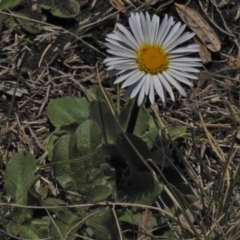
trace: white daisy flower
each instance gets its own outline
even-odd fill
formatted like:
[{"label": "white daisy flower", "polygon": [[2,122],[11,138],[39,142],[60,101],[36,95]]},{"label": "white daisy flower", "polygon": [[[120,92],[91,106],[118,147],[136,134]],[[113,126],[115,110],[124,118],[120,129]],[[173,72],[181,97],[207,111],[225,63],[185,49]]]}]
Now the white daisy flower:
[{"label": "white daisy flower", "polygon": [[192,87],[193,85],[189,79],[198,79],[196,74],[200,71],[196,67],[202,66],[200,58],[187,57],[186,55],[198,52],[200,47],[196,44],[191,44],[184,46],[176,47],[194,36],[194,33],[187,32],[183,33],[186,26],[179,23],[174,23],[173,17],[169,17],[165,15],[161,23],[159,17],[155,15],[151,18],[147,12],[145,15],[142,12],[138,13],[132,13],[129,19],[130,31],[120,23],[116,24],[119,30],[107,35],[106,40],[107,51],[114,56],[109,57],[104,60],[108,70],[118,76],[114,83],[122,83],[121,88],[129,87],[126,92],[129,97],[134,98],[138,93],[138,105],[141,105],[145,95],[149,97],[151,104],[155,103],[154,89],[162,100],[164,106],[166,102],[165,95],[166,90],[170,95],[173,102],[174,100],[174,94],[171,85],[175,87],[181,95],[186,96],[186,92],[178,82],[184,83]]}]

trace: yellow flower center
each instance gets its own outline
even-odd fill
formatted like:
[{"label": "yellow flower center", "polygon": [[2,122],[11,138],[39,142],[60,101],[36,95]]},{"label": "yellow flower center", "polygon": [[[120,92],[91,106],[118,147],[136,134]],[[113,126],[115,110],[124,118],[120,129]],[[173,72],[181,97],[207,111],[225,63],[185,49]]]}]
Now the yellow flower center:
[{"label": "yellow flower center", "polygon": [[168,68],[169,64],[169,59],[167,54],[164,49],[160,46],[151,44],[143,44],[137,51],[137,59],[136,61],[140,70],[145,72],[146,73],[154,75],[162,72]]}]

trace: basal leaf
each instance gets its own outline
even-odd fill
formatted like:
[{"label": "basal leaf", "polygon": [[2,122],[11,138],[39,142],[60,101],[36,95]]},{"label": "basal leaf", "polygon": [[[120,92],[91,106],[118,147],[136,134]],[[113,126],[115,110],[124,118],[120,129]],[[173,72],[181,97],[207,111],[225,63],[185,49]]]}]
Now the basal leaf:
[{"label": "basal leaf", "polygon": [[[133,208],[131,209],[129,209],[129,211],[124,210],[126,209],[120,209],[116,211],[120,221],[126,223],[128,223],[134,225],[139,225],[140,219],[141,221],[142,213],[141,215],[142,209],[138,209],[134,210]],[[154,227],[160,226],[159,225],[159,223],[157,221],[155,217],[152,218],[153,223],[152,223]]]},{"label": "basal leaf", "polygon": [[149,150],[153,148],[156,144],[156,139],[158,135],[159,137],[159,129],[153,116],[151,114],[148,122],[148,128],[146,132],[141,136],[139,136],[147,145]]},{"label": "basal leaf", "polygon": [[88,91],[87,93],[90,100],[91,101],[95,100],[99,100],[110,103],[111,108],[112,108],[115,113],[117,112],[111,96],[104,88],[102,88],[98,85],[93,85]]},{"label": "basal leaf", "polygon": [[86,194],[85,199],[85,201],[88,202],[96,202],[100,201],[107,200],[107,198],[111,195],[112,191],[112,189],[111,185],[96,185],[92,186],[88,186],[86,189],[87,196]]},{"label": "basal leaf", "polygon": [[80,124],[79,126],[75,132],[74,137],[75,135],[75,142],[77,151],[80,156],[85,156],[96,151],[99,146],[100,148],[101,142],[101,133],[99,127],[96,122],[95,122],[91,120],[87,120]]},{"label": "basal leaf", "polygon": [[[66,190],[72,189],[70,190],[75,191],[77,190],[77,184],[74,179],[72,175],[72,166],[66,162],[70,159],[70,153],[69,153],[71,146],[71,142],[72,138],[70,135],[66,135],[64,136],[63,136],[56,142],[53,153],[53,157],[52,162],[54,163],[61,162],[61,164],[54,165],[53,170],[54,168],[54,173],[56,178],[62,187]],[[78,163],[74,163],[76,164],[71,164],[76,168],[78,165]],[[80,168],[78,167],[77,167],[78,170]]]},{"label": "basal leaf", "polygon": [[5,179],[5,184],[7,195],[11,196],[17,204],[23,205],[27,205],[27,195],[30,188],[36,181],[36,180],[40,177],[35,175],[36,165],[36,161],[34,157],[31,153],[27,152],[19,152],[12,156],[8,163],[6,168]]},{"label": "basal leaf", "polygon": [[173,140],[183,136],[186,135],[187,131],[186,127],[182,126],[167,126],[167,129],[169,134],[172,138]]},{"label": "basal leaf", "polygon": [[134,100],[133,99],[129,99],[125,107],[122,109],[120,114],[118,118],[122,128],[123,128],[125,132],[126,131],[130,118],[132,110],[134,104]]},{"label": "basal leaf", "polygon": [[22,28],[30,33],[35,34],[37,34],[41,32],[43,27],[43,25],[41,24],[36,23],[36,21],[33,25],[33,22],[29,19],[27,18],[29,17],[21,13],[17,12],[13,12],[15,17],[15,18],[19,24]]},{"label": "basal leaf", "polygon": [[117,193],[119,201],[126,202],[137,203],[141,204],[152,205],[156,199],[158,195],[162,192],[163,186],[158,180],[154,178],[153,174],[149,172],[137,172],[131,176],[131,178],[122,189],[119,189]]},{"label": "basal leaf", "polygon": [[16,236],[18,236],[23,239],[40,239],[44,238],[48,235],[49,227],[51,222],[49,217],[44,217],[40,219],[35,219],[29,222],[23,223],[17,222],[19,221],[14,221],[10,222],[7,226],[7,231],[13,235]]},{"label": "basal leaf", "polygon": [[53,151],[54,149],[55,143],[61,136],[69,134],[72,135],[74,134],[76,130],[79,125],[78,123],[72,123],[72,124],[61,126],[63,127],[57,128],[56,128],[54,132],[47,137],[44,141],[44,145],[47,146],[48,154],[48,159],[51,160],[53,155]]},{"label": "basal leaf", "polygon": [[[62,237],[68,240],[73,240],[77,238],[73,235],[77,233],[78,229],[75,224],[80,221],[79,217],[69,209],[65,208],[54,208],[56,209],[52,209],[48,210],[53,213],[54,213],[55,216],[54,221],[49,228],[49,232],[48,236],[51,238],[58,239],[62,239]],[[48,199],[42,200],[42,205],[47,206],[57,206],[65,203],[62,200],[58,199],[50,198],[46,198]]]},{"label": "basal leaf", "polygon": [[4,0],[0,1],[0,11],[10,8],[12,8],[16,6],[21,3],[21,0]]},{"label": "basal leaf", "polygon": [[121,132],[120,126],[118,124],[115,117],[114,116],[108,106],[104,101],[98,100],[99,101],[95,100],[90,103],[90,118],[95,121],[96,121],[99,126],[101,130],[102,135],[107,144],[114,143],[115,143],[115,139],[117,134]]},{"label": "basal leaf", "polygon": [[134,134],[138,136],[141,136],[148,130],[149,126],[150,114],[148,110],[143,107],[141,107],[139,111],[138,116],[134,130]]},{"label": "basal leaf", "polygon": [[80,123],[87,119],[88,119],[89,114],[88,109],[89,104],[85,98],[83,98],[80,100],[70,97],[65,97],[63,98],[55,99],[51,101],[50,102],[47,108],[47,114],[51,122],[55,127],[59,127],[70,124],[75,122]]},{"label": "basal leaf", "polygon": [[92,230],[93,231],[95,236],[94,239],[96,239],[96,238],[100,240],[112,239],[117,240],[119,239],[119,236],[117,228],[116,221],[110,209],[108,208],[104,208],[99,212],[94,215],[86,221],[87,226],[89,226]]},{"label": "basal leaf", "polygon": [[77,16],[80,10],[80,6],[78,2],[75,0],[70,0],[66,1],[65,6],[64,6],[57,1],[53,1],[45,1],[45,3],[43,4],[39,4],[39,7],[50,11],[52,15],[57,17],[64,18],[73,18]]}]

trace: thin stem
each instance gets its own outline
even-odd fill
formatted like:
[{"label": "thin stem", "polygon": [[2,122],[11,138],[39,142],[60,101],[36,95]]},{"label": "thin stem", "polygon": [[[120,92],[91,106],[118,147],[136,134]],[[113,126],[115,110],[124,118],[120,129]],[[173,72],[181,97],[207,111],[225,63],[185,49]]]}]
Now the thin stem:
[{"label": "thin stem", "polygon": [[139,112],[139,108],[140,108],[137,104],[137,98],[135,98],[134,104],[132,110],[128,124],[126,132],[131,133],[135,132],[134,131],[134,130],[136,123]]}]

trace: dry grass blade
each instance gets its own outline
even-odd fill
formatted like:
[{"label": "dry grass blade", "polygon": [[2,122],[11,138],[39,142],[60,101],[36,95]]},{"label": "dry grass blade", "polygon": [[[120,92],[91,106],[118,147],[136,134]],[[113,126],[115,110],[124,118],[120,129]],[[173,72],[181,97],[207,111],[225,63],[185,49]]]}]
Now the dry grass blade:
[{"label": "dry grass blade", "polygon": [[153,227],[153,223],[152,214],[151,210],[147,209],[142,213],[141,218],[141,220],[140,220],[138,232],[139,232],[137,239],[138,240],[150,240],[150,237],[147,236],[143,233],[142,235],[143,230],[147,232],[147,233],[151,231],[152,231]]},{"label": "dry grass blade", "polygon": [[219,39],[215,32],[213,30],[205,20],[201,17],[199,13],[198,13],[194,10],[184,5],[178,4],[175,3],[177,12],[183,21],[187,24],[189,28],[191,28],[206,46],[210,51],[216,52],[220,50],[221,48],[221,44]]}]

